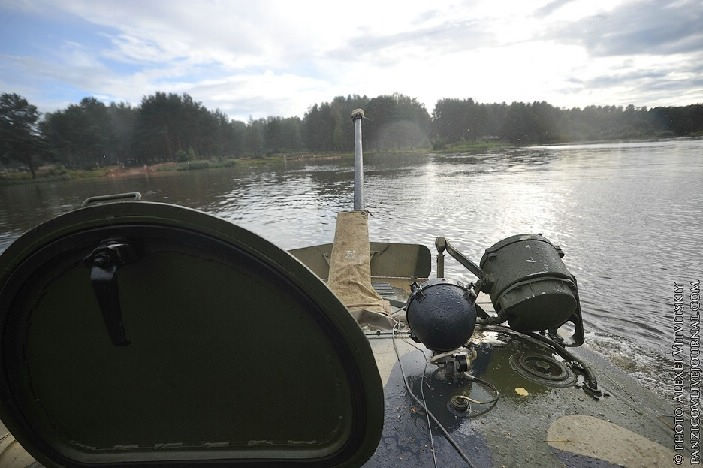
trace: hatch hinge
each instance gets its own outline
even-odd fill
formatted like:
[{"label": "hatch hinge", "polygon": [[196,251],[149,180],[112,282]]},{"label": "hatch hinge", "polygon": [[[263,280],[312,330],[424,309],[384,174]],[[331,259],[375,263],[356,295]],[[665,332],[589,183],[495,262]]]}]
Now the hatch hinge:
[{"label": "hatch hinge", "polygon": [[126,336],[120,304],[117,277],[117,270],[123,265],[133,262],[137,259],[136,250],[126,240],[113,238],[102,241],[84,260],[85,264],[90,267],[90,280],[109,335],[113,344],[117,346],[126,346],[130,343]]}]

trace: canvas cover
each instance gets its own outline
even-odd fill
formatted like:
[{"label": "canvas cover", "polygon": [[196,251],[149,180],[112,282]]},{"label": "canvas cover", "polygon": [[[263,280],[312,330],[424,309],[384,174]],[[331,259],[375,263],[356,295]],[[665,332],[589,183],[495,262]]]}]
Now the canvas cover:
[{"label": "canvas cover", "polygon": [[346,307],[359,324],[374,329],[391,329],[393,325],[390,315],[392,310],[389,302],[382,299],[372,286],[370,272],[370,248],[368,230],[368,211],[348,211],[338,213],[333,247],[330,257],[330,265],[328,281],[328,286]]}]

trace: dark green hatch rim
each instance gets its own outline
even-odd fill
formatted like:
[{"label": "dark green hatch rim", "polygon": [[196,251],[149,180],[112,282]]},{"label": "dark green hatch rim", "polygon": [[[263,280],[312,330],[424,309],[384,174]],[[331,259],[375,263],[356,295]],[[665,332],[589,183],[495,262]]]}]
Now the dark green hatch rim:
[{"label": "dark green hatch rim", "polygon": [[[0,416],[15,437],[32,456],[48,466],[190,466],[196,464],[233,465],[283,465],[305,463],[320,466],[359,466],[374,452],[382,434],[384,407],[382,384],[369,343],[356,323],[332,292],[309,270],[289,254],[262,238],[240,227],[198,211],[173,205],[147,202],[120,202],[80,209],[53,219],[29,231],[14,242],[0,257]],[[35,284],[51,284],[66,268],[56,266],[85,257],[101,238],[134,238],[161,255],[181,245],[184,259],[201,253],[205,259],[238,268],[248,268],[252,275],[264,279],[281,291],[281,297],[294,297],[298,303],[292,305],[308,316],[300,318],[320,333],[320,337],[310,341],[329,344],[318,349],[335,354],[321,358],[316,362],[332,362],[329,368],[342,369],[335,381],[337,386],[348,386],[336,392],[349,398],[340,410],[348,419],[338,437],[319,449],[301,450],[298,446],[266,448],[257,447],[226,450],[216,444],[191,449],[185,456],[169,447],[141,448],[116,456],[113,452],[103,457],[100,452],[82,453],[79,444],[70,445],[55,422],[40,420],[45,402],[34,400],[28,354],[51,347],[50,343],[33,344],[47,334],[29,339],[29,327],[38,326],[33,323],[34,314],[51,324],[55,318],[44,319],[39,305],[47,288],[36,290]],[[247,330],[254,336],[266,346],[268,330]],[[263,363],[273,374],[290,372],[290,368],[276,370],[277,362]],[[52,304],[49,312],[61,314],[70,304]],[[234,339],[227,349],[233,355],[241,351]],[[307,364],[301,351],[296,355],[301,369]],[[257,409],[264,418],[269,407],[263,404]],[[245,371],[241,386],[256,385],[254,381],[247,383]],[[303,427],[310,422],[302,416],[297,422]],[[305,402],[301,407],[315,407],[316,402]],[[300,385],[316,385],[313,378]],[[245,286],[231,285],[246,294]],[[257,361],[250,366],[262,366]]]}]

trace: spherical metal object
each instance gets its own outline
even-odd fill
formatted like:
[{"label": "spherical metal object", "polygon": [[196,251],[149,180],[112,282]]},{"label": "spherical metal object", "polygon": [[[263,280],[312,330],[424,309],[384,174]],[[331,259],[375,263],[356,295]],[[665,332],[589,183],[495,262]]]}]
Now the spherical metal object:
[{"label": "spherical metal object", "polygon": [[449,282],[444,279],[433,279],[420,286],[416,286],[408,301],[406,317],[412,334],[428,348],[434,351],[444,352],[453,350],[465,344],[472,335],[476,320],[476,312],[473,295],[461,285]]}]

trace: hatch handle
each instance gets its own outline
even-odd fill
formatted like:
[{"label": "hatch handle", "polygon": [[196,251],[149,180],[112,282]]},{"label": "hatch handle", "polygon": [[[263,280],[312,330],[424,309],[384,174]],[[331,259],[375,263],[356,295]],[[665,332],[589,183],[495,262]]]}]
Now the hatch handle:
[{"label": "hatch handle", "polygon": [[81,206],[82,208],[86,207],[91,204],[110,201],[116,200],[129,199],[137,201],[142,197],[140,192],[125,192],[127,193],[112,194],[95,196],[88,198],[83,201]]},{"label": "hatch handle", "polygon": [[100,243],[84,260],[85,264],[90,267],[90,280],[109,335],[112,342],[115,346],[125,346],[129,345],[123,321],[119,298],[119,292],[117,278],[117,272],[120,266],[135,261],[137,257],[135,250],[130,244],[123,240],[115,239],[109,239]]}]

